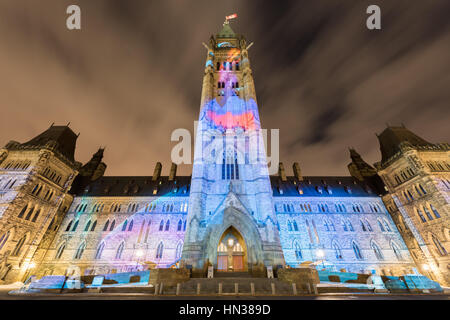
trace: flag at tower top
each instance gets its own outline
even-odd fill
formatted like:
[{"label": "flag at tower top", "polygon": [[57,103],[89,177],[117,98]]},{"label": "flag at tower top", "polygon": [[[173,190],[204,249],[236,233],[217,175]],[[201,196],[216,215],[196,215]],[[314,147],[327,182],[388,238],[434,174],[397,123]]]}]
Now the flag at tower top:
[{"label": "flag at tower top", "polygon": [[237,18],[237,14],[235,12],[234,14],[227,16],[226,17],[226,21],[236,18]]}]

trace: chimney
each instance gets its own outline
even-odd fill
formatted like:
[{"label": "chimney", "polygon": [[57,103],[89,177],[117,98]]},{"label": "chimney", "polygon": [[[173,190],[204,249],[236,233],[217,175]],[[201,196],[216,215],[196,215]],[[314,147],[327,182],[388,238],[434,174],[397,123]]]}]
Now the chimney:
[{"label": "chimney", "polygon": [[279,162],[279,165],[278,174],[282,181],[287,181],[286,175],[285,172],[284,166],[282,162]]},{"label": "chimney", "polygon": [[173,181],[176,176],[177,166],[174,162],[173,164],[172,162],[168,181]]},{"label": "chimney", "polygon": [[161,175],[162,168],[162,164],[159,162],[157,162],[155,166],[154,172],[153,174],[152,181],[157,181]]},{"label": "chimney", "polygon": [[303,178],[301,173],[301,169],[298,162],[295,162],[293,165],[293,171],[294,175],[298,181],[303,181]]}]

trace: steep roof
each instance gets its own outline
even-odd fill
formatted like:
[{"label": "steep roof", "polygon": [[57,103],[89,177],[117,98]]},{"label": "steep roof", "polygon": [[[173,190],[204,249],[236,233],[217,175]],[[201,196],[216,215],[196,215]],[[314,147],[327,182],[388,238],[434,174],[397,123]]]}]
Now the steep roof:
[{"label": "steep roof", "polygon": [[379,141],[382,158],[381,162],[383,163],[400,151],[400,143],[406,142],[412,145],[413,147],[434,146],[434,144],[428,142],[415,134],[403,126],[401,127],[393,127],[389,126],[379,135],[377,135]]},{"label": "steep roof", "polygon": [[[185,197],[189,196],[189,192],[191,177],[189,176],[177,176],[174,180],[169,181],[167,176],[162,176],[155,181],[152,181],[152,176],[108,176],[100,178],[79,190],[73,190],[72,192],[78,196],[89,197],[112,197],[123,196],[130,197],[137,196],[135,197],[153,196],[160,197],[164,196],[177,197]],[[155,189],[157,189],[157,194],[153,193]]]},{"label": "steep roof", "polygon": [[228,22],[224,22],[222,30],[215,36],[218,38],[234,38],[237,36],[231,28]]},{"label": "steep roof", "polygon": [[293,196],[298,197],[369,197],[377,197],[377,193],[365,182],[361,182],[352,177],[346,176],[305,176],[302,181],[297,180],[294,176],[287,176],[286,181],[282,181],[279,176],[270,176],[274,197],[289,197]]},{"label": "steep roof", "polygon": [[22,147],[32,147],[30,148],[38,147],[51,146],[55,148],[55,150],[59,152],[70,161],[75,162],[74,158],[76,143],[78,136],[67,126],[53,126],[53,125],[42,133],[27,142],[20,145]]}]

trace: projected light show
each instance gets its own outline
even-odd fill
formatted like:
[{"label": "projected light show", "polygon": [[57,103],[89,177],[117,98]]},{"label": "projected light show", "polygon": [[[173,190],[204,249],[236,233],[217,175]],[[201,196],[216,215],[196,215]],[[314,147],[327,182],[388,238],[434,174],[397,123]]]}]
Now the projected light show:
[{"label": "projected light show", "polygon": [[[53,0],[31,5],[7,0],[0,3],[0,65],[4,77],[0,77],[0,136],[5,139],[0,151],[0,300],[151,300],[151,312],[164,309],[168,318],[203,317],[211,318],[258,314],[279,317],[273,301],[328,300],[449,300],[450,207],[447,199],[450,188],[449,102],[449,56],[448,1],[438,0],[433,4],[380,0],[375,2],[324,0],[275,3],[267,1],[168,1],[82,0],[71,2]],[[217,305],[203,303],[205,299],[218,300]],[[168,309],[161,300],[172,300]],[[198,300],[194,304],[177,300]]]}]

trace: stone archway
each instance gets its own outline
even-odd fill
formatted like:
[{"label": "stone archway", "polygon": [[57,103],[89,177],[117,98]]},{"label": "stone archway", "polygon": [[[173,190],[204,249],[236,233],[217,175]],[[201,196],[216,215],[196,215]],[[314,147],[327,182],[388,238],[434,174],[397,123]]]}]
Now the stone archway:
[{"label": "stone archway", "polygon": [[248,271],[247,254],[247,248],[244,240],[242,236],[234,227],[230,226],[223,234],[219,242],[217,249],[217,271],[238,271]]},{"label": "stone archway", "polygon": [[218,251],[221,241],[230,232],[235,238],[240,240],[239,242],[242,247],[245,248],[245,260],[243,257],[244,270],[249,270],[252,266],[263,262],[263,256],[261,238],[257,229],[256,221],[244,213],[233,207],[229,207],[224,210],[223,215],[219,215],[208,225],[207,235],[204,240],[204,256],[205,260],[214,265],[214,268],[217,269]]}]

